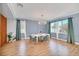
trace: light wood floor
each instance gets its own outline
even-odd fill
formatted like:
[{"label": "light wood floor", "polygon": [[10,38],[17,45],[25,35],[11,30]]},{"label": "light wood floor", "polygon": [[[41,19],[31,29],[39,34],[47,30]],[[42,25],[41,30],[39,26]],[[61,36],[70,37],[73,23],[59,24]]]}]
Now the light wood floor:
[{"label": "light wood floor", "polygon": [[79,56],[79,46],[77,45],[70,44],[65,42],[51,39],[49,42],[42,42],[36,43],[36,44],[28,40],[22,40],[11,43],[6,44],[2,47],[0,49],[0,55],[3,56]]}]

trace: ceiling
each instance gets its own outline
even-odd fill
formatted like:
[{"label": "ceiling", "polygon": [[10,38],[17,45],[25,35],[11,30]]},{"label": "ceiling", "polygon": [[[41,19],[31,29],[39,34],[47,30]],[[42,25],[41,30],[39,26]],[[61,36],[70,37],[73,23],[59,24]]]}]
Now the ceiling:
[{"label": "ceiling", "polygon": [[14,16],[14,17],[19,18],[25,19],[36,20],[48,20],[53,19],[58,17],[67,16],[65,15],[70,15],[79,11],[79,4],[77,3],[24,3],[18,4],[14,3],[12,4],[8,4],[8,5],[10,8]]}]

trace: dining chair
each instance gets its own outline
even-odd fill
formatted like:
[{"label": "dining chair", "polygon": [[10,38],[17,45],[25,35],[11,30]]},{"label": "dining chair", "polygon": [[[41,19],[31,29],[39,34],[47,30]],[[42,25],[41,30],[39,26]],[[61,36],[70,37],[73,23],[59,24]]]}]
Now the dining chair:
[{"label": "dining chair", "polygon": [[36,36],[34,37],[33,37],[32,41],[35,42],[36,42],[37,38]]},{"label": "dining chair", "polygon": [[45,41],[49,41],[49,35],[46,35],[44,38]]},{"label": "dining chair", "polygon": [[32,40],[32,36],[30,34],[29,38],[30,36],[30,40]]},{"label": "dining chair", "polygon": [[38,41],[43,42],[44,38],[44,36],[39,36],[38,39]]},{"label": "dining chair", "polygon": [[30,35],[29,38],[30,36],[30,40],[36,43],[36,39],[37,37],[36,36],[34,37]]}]

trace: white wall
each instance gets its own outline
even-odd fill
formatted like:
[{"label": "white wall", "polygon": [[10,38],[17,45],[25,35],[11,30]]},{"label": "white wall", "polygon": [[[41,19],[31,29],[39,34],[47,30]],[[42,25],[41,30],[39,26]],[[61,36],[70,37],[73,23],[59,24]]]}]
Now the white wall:
[{"label": "white wall", "polygon": [[14,20],[8,19],[7,22],[7,33],[12,32],[15,34],[16,34],[16,20]]}]

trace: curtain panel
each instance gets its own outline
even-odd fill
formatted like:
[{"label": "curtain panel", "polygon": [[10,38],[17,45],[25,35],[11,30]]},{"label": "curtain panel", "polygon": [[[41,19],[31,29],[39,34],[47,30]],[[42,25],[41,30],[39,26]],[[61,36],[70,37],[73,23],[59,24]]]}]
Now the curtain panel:
[{"label": "curtain panel", "polygon": [[20,40],[21,38],[21,33],[20,29],[21,31],[20,26],[20,20],[17,20],[16,25],[17,23],[16,28],[16,40]]},{"label": "curtain panel", "polygon": [[67,42],[70,43],[74,44],[74,31],[72,18],[68,18],[68,38]]}]

